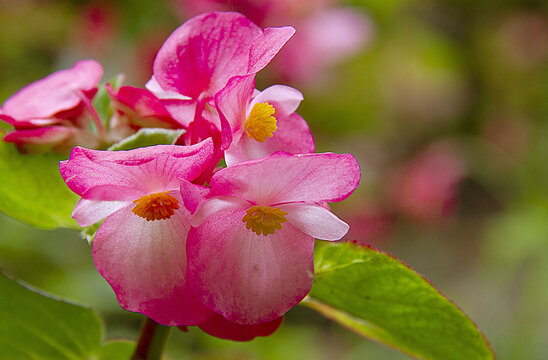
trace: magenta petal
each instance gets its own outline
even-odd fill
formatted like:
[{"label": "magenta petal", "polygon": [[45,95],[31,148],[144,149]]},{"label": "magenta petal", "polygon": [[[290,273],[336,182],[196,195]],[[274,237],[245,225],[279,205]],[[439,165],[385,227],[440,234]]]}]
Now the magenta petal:
[{"label": "magenta petal", "polygon": [[76,63],[72,68],[58,71],[25,87],[9,98],[5,102],[0,110],[0,113],[7,114],[15,119],[48,118],[57,113],[62,111],[71,109],[80,104],[81,100],[79,93],[88,93],[94,91],[102,75],[102,66],[93,60],[84,60]]},{"label": "magenta petal", "polygon": [[339,240],[348,232],[349,228],[348,224],[341,220],[327,209],[321,206],[303,203],[287,203],[279,206],[280,210],[287,212],[286,219],[299,230],[315,238],[323,240]]},{"label": "magenta petal", "polygon": [[179,179],[180,183],[180,193],[184,194],[183,201],[185,207],[192,213],[195,211],[201,201],[205,199],[210,193],[211,189],[204,186],[194,184],[184,179]]},{"label": "magenta petal", "polygon": [[283,153],[276,153],[268,157],[236,164],[218,171],[211,179],[210,184],[217,195],[224,195],[240,197],[257,204],[270,205],[288,202],[331,202],[340,201],[346,198],[357,188],[360,178],[360,168],[355,158],[349,154],[336,154],[330,153],[316,154],[294,155]]},{"label": "magenta petal", "polygon": [[232,209],[237,209],[246,208],[250,207],[250,203],[240,198],[235,197],[223,196],[219,196],[209,199],[205,200],[200,203],[196,211],[193,215],[190,220],[192,226],[196,227],[201,225],[207,218],[218,212],[227,210]]},{"label": "magenta petal", "polygon": [[245,76],[237,76],[230,79],[226,87],[219,92],[215,98],[216,105],[219,110],[227,119],[233,132],[237,131],[242,127],[245,122],[247,117],[246,112],[247,106],[250,101],[254,91],[255,83],[255,75],[249,75]]},{"label": "magenta petal", "polygon": [[248,74],[256,73],[262,69],[268,64],[284,45],[295,33],[295,29],[289,25],[284,27],[276,28],[266,28],[261,35],[254,40],[253,45],[250,52]]},{"label": "magenta petal", "polygon": [[209,139],[198,144],[190,146],[160,145],[125,151],[105,151],[93,150],[77,147],[73,149],[69,160],[60,162],[61,175],[71,190],[81,196],[103,200],[134,200],[138,194],[145,195],[179,188],[179,178],[186,179],[191,181],[198,177],[209,164],[213,155],[213,142]]},{"label": "magenta petal", "polygon": [[[93,257],[96,268],[112,287],[121,306],[127,310],[142,313],[160,324],[169,326],[196,325],[210,318],[213,314],[199,302],[187,286],[186,269],[185,238],[189,228],[188,219],[189,213],[182,208],[176,210],[175,214],[166,220],[148,221],[130,212],[132,207],[128,206],[107,217],[96,234],[93,244]],[[181,201],[178,192],[172,194]]]},{"label": "magenta petal", "polygon": [[240,136],[225,153],[225,160],[228,166],[248,160],[257,159],[268,156],[278,151],[283,151],[292,154],[305,154],[314,152],[315,146],[312,134],[305,120],[296,113],[293,113],[288,116],[278,117],[277,122],[278,127],[273,137],[268,139],[263,144],[250,138],[245,133]]},{"label": "magenta petal", "polygon": [[201,95],[206,97],[213,96],[226,85],[229,78],[238,75],[244,75],[248,73],[249,55],[251,44],[262,32],[260,28],[245,17],[238,13],[231,13],[213,12],[194,17],[186,22],[172,33],[157,54],[153,69],[155,79],[164,91],[172,91],[197,99]]},{"label": "magenta petal", "polygon": [[3,140],[6,142],[10,142],[18,144],[49,144],[54,145],[65,141],[75,135],[76,129],[74,128],[62,126],[53,126],[51,127],[46,127],[24,130],[19,130],[13,131],[5,135]]},{"label": "magenta petal", "polygon": [[259,336],[264,337],[269,336],[277,330],[283,321],[283,317],[281,317],[272,321],[255,325],[242,325],[229,321],[216,313],[215,316],[199,325],[199,328],[210,335],[224,339],[236,341],[249,341]]},{"label": "magenta petal", "polygon": [[314,239],[298,230],[290,224],[285,223],[282,229],[269,236],[258,235],[247,229],[242,221],[245,212],[244,208],[219,212],[209,218],[200,227],[191,229],[187,242],[188,268],[189,283],[195,294],[209,308],[220,314],[229,321],[244,325],[258,324],[275,320],[284,314],[304,298],[312,285],[313,275],[313,255]]}]

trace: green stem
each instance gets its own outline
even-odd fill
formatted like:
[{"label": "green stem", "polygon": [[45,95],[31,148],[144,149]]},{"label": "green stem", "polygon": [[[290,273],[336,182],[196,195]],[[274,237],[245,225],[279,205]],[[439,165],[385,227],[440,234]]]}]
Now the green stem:
[{"label": "green stem", "polygon": [[143,324],[136,348],[131,360],[161,360],[163,351],[171,330],[171,327],[160,325],[148,318],[146,318]]}]

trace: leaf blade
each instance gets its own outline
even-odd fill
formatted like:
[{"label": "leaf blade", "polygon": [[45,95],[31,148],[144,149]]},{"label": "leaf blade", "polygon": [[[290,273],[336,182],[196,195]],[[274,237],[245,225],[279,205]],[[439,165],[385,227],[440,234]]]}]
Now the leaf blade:
[{"label": "leaf blade", "polygon": [[425,359],[493,359],[494,355],[483,335],[472,321],[455,305],[437,290],[423,277],[394,257],[371,248],[344,243],[319,247],[315,261],[317,270],[313,286],[307,299],[303,303],[335,321],[365,337],[398,349],[407,354]]}]

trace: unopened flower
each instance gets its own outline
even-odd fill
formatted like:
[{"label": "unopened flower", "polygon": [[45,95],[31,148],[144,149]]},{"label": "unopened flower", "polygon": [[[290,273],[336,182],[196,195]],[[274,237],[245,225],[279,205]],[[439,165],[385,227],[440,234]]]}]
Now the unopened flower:
[{"label": "unopened flower", "polygon": [[191,181],[198,177],[209,164],[213,155],[213,145],[211,139],[193,146],[175,146],[161,145],[126,151],[99,151],[76,147],[68,160],[60,163],[61,174],[69,188],[82,198],[74,210],[73,216],[80,226],[88,226],[104,219],[93,240],[93,257],[96,268],[112,287],[121,306],[130,311],[141,312],[162,325],[197,325],[211,318],[214,314],[200,303],[188,288],[186,274],[186,235],[190,227],[190,212],[183,206],[185,194],[180,192],[180,181]]},{"label": "unopened flower", "polygon": [[96,133],[90,131],[90,124],[92,120],[100,133],[104,129],[90,101],[97,91],[97,86],[103,73],[102,66],[93,60],[84,60],[78,62],[70,69],[58,71],[25,87],[5,101],[0,110],[0,119],[14,126],[14,131],[10,132],[4,137],[4,141],[16,143],[22,151],[36,151],[51,150],[62,153],[67,152],[74,146],[78,144],[93,147],[98,146],[99,140]]},{"label": "unopened flower", "polygon": [[200,301],[229,321],[244,325],[260,324],[277,319],[303,299],[312,285],[314,238],[326,240],[338,240],[346,234],[349,226],[339,219],[322,205],[326,202],[341,201],[350,195],[357,186],[360,178],[359,165],[352,155],[324,154],[292,155],[279,152],[265,158],[239,163],[221,170],[214,174],[210,181],[212,197],[202,202],[191,219],[192,228],[187,238],[188,272],[190,286]]}]

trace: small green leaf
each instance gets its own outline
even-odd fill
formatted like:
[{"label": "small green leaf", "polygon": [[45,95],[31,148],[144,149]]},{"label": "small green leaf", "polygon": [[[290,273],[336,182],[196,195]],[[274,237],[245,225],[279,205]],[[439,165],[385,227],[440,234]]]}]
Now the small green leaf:
[{"label": "small green leaf", "polygon": [[412,356],[434,360],[470,360],[493,359],[494,355],[483,335],[466,315],[421,276],[392,256],[370,248],[347,243],[321,246],[317,249],[315,259],[316,274],[310,296],[303,303],[335,321],[365,337],[386,344]]},{"label": "small green leaf", "polygon": [[59,160],[65,160],[63,156],[52,154],[21,154],[13,144],[0,141],[0,192],[0,211],[14,218],[39,228],[49,229],[59,227],[79,228],[71,217],[71,213],[77,202],[78,197],[70,191],[64,182],[59,172]]},{"label": "small green leaf", "polygon": [[184,130],[174,130],[158,128],[142,128],[138,132],[111,146],[108,150],[128,150],[143,147],[157,145],[169,145],[174,144],[178,137],[184,133]]},{"label": "small green leaf", "polygon": [[[110,97],[105,87],[101,86],[93,99],[92,103],[98,114],[103,124],[107,127],[110,118],[112,114],[111,101]],[[107,82],[115,89],[118,89],[123,79],[123,75],[118,75]]]},{"label": "small green leaf", "polygon": [[88,355],[97,350],[101,343],[101,325],[97,316],[91,309],[48,297],[24,286],[0,274],[0,359],[88,359]]}]

